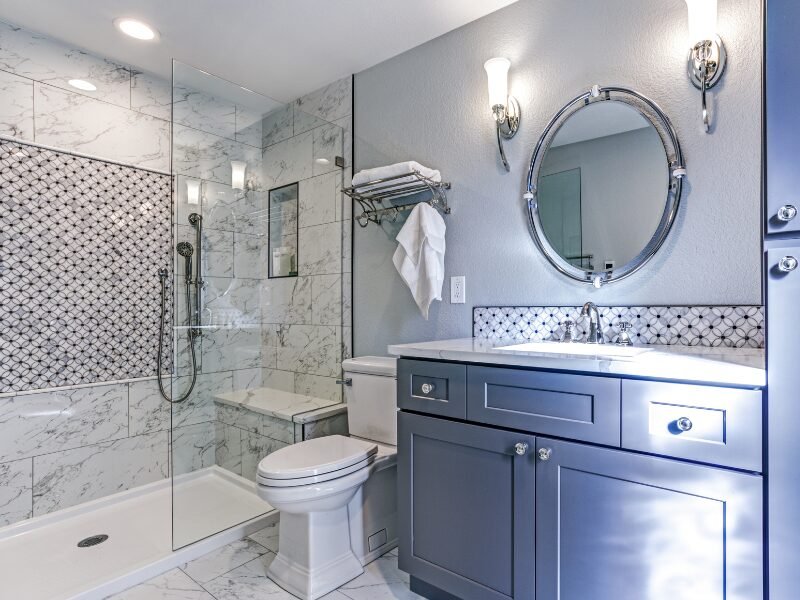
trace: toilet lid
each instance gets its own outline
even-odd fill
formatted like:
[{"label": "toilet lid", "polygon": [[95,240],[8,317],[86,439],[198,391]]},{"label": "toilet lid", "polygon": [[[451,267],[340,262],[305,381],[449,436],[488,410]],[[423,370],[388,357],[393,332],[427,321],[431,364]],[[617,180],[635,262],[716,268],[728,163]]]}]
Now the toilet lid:
[{"label": "toilet lid", "polygon": [[258,467],[258,478],[273,480],[286,480],[313,477],[341,470],[362,462],[376,454],[377,444],[339,435],[333,435],[305,441],[280,449],[261,460]]}]

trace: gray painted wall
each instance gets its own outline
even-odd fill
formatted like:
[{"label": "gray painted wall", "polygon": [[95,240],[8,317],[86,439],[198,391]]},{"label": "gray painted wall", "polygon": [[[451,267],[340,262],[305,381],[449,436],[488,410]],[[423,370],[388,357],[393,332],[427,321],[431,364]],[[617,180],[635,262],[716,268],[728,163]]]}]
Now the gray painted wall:
[{"label": "gray painted wall", "polygon": [[[731,56],[724,80],[712,93],[713,134],[702,133],[699,94],[686,79],[687,15],[684,0],[603,0],[521,0],[515,4],[358,74],[355,81],[355,167],[359,169],[411,158],[438,169],[454,184],[449,196],[454,212],[447,218],[446,276],[466,275],[467,304],[449,305],[449,282],[445,282],[444,303],[434,303],[429,321],[423,320],[390,262],[399,226],[355,228],[354,279],[355,354],[385,354],[388,343],[471,336],[471,306],[488,304],[573,305],[590,299],[602,304],[760,303],[760,110],[761,18],[759,1],[729,0],[720,3],[719,29]],[[684,148],[689,175],[676,225],[663,248],[647,267],[629,279],[599,290],[561,278],[539,253],[530,237],[522,196],[529,155],[548,120],[562,104],[594,83],[628,85],[656,100],[672,119]],[[484,61],[496,55],[511,58],[510,91],[520,100],[523,116],[520,133],[506,145],[513,172],[507,174],[499,163],[487,101]]]}]

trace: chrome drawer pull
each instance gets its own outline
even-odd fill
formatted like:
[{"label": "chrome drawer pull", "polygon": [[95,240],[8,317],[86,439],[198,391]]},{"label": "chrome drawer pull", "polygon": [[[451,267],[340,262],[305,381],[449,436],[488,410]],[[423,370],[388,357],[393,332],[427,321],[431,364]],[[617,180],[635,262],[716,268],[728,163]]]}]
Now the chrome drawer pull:
[{"label": "chrome drawer pull", "polygon": [[515,452],[516,454],[521,456],[526,454],[528,450],[529,446],[527,443],[521,442],[519,442],[515,444]]},{"label": "chrome drawer pull", "polygon": [[538,451],[538,456],[540,460],[544,461],[548,461],[551,457],[552,451],[550,448],[540,448]]},{"label": "chrome drawer pull", "polygon": [[677,419],[676,424],[677,427],[680,431],[685,432],[691,430],[693,426],[692,422],[689,418],[685,417],[680,417],[682,418]]},{"label": "chrome drawer pull", "polygon": [[347,378],[345,379],[338,379],[334,382],[338,385],[342,385],[351,386],[352,384],[352,380],[351,378]]},{"label": "chrome drawer pull", "polygon": [[434,391],[435,387],[433,384],[429,383],[423,383],[421,386],[421,391],[425,394],[429,394]]},{"label": "chrome drawer pull", "polygon": [[780,207],[777,212],[777,217],[780,221],[784,222],[788,222],[795,218],[797,214],[797,209],[794,205],[788,204]]}]

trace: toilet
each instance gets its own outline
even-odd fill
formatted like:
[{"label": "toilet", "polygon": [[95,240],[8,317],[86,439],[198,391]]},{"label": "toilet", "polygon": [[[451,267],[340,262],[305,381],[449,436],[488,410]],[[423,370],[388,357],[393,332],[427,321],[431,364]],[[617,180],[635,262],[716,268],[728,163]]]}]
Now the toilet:
[{"label": "toilet", "polygon": [[396,453],[396,358],[367,356],[343,361],[350,436],[333,435],[301,442],[276,451],[260,461],[257,474],[257,491],[259,496],[281,512],[278,553],[268,570],[269,577],[284,589],[305,600],[312,600],[321,597],[361,574],[364,566],[397,545]]}]

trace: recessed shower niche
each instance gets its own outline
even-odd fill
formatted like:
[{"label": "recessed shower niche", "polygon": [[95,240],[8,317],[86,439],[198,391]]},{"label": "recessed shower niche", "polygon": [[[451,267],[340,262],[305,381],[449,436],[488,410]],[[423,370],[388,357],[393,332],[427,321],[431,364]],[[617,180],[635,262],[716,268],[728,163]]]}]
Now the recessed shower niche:
[{"label": "recessed shower niche", "polygon": [[269,211],[268,278],[293,277],[298,276],[298,230],[299,184],[295,182],[269,191]]}]

